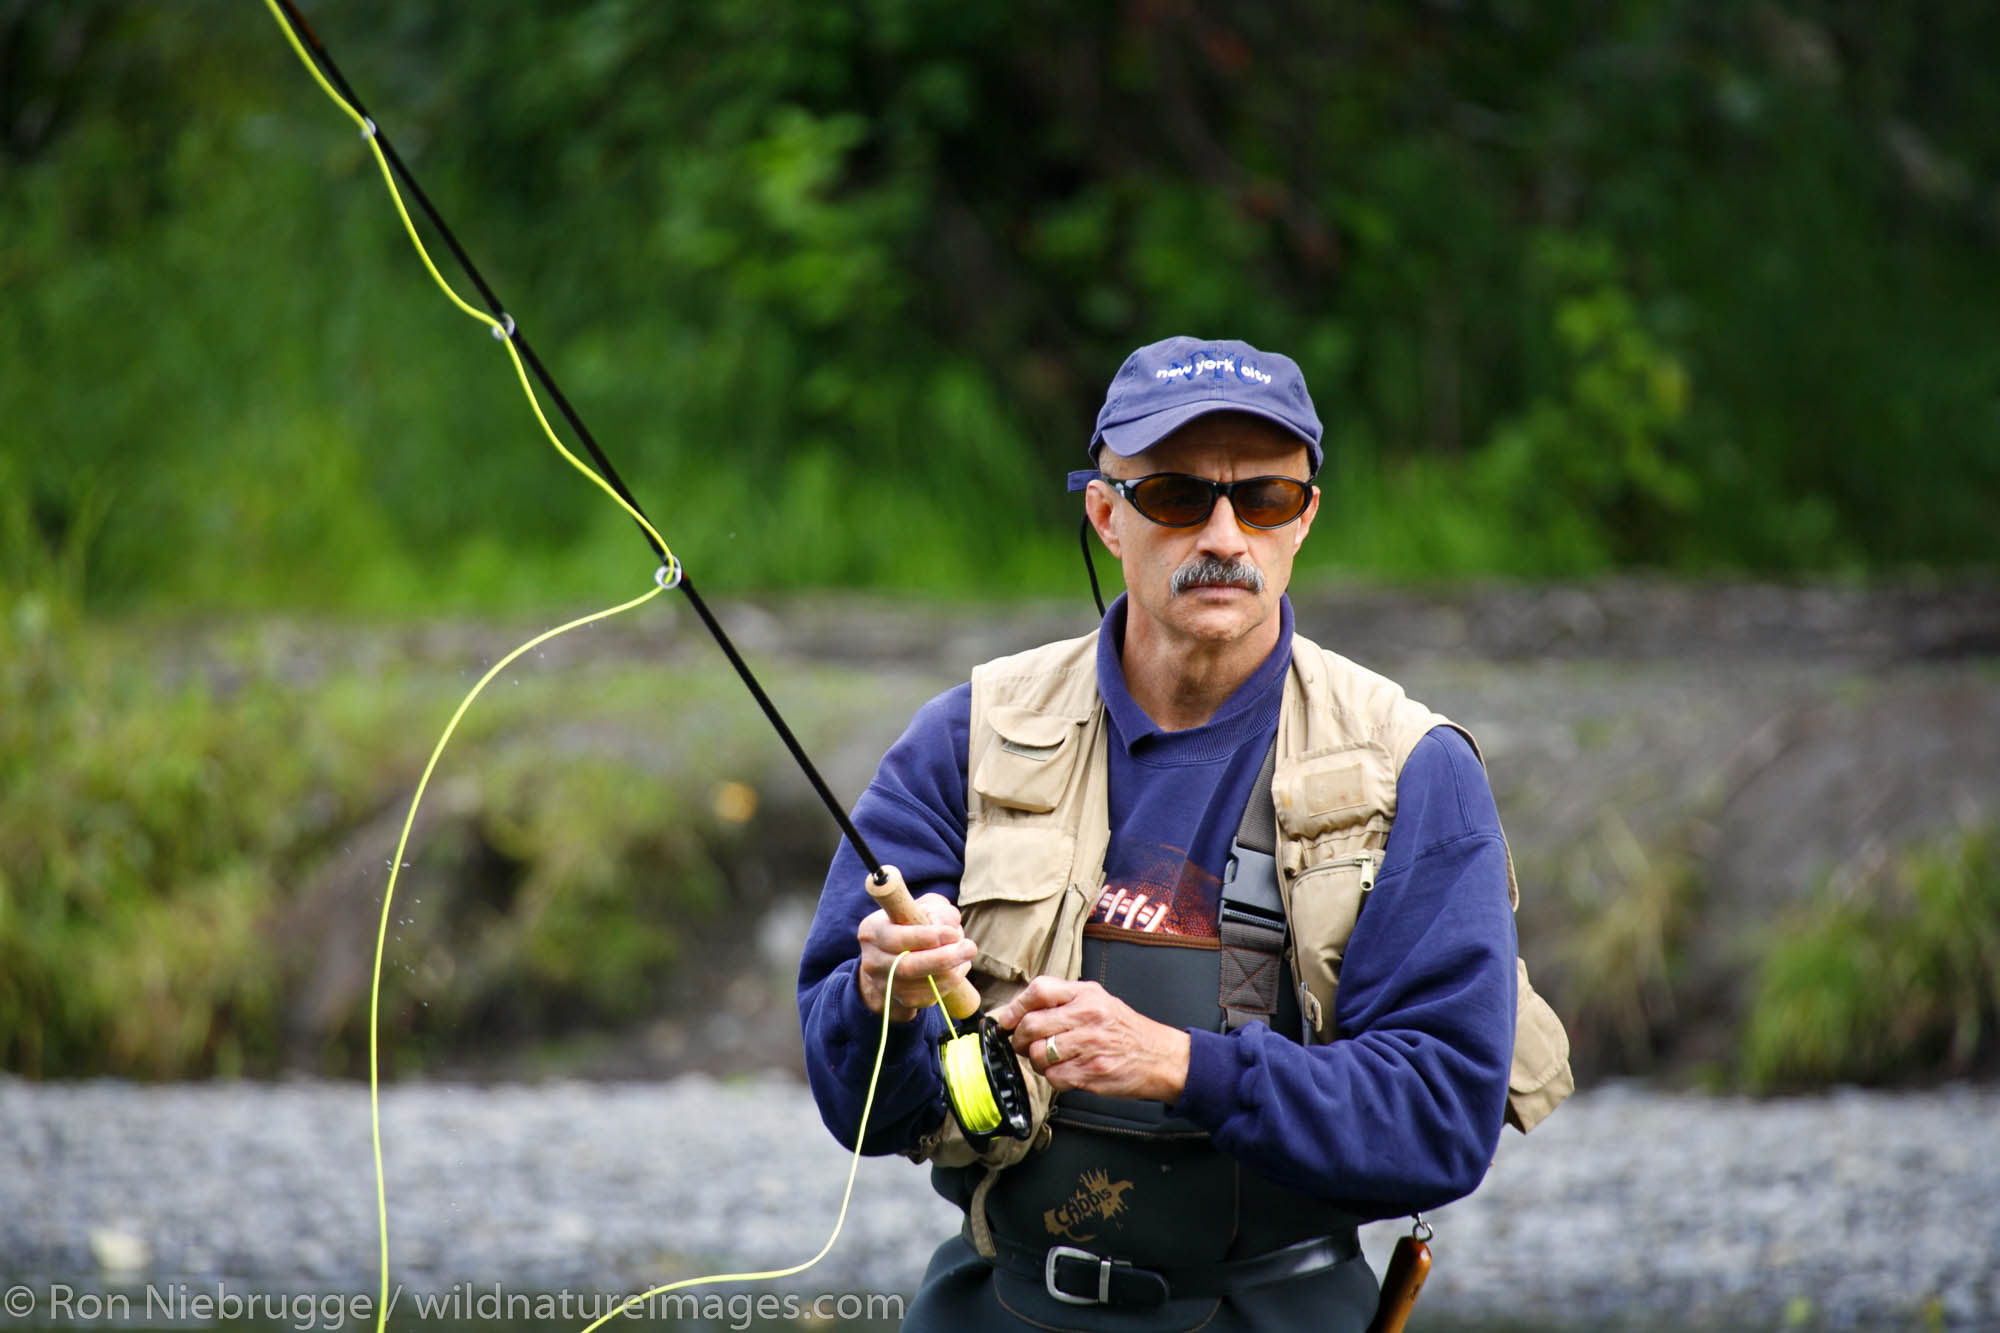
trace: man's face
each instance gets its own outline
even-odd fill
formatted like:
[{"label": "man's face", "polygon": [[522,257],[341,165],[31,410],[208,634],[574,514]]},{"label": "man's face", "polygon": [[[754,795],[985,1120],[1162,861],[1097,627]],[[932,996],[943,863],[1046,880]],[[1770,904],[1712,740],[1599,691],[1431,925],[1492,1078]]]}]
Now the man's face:
[{"label": "man's face", "polygon": [[[1272,621],[1290,578],[1295,554],[1308,532],[1320,498],[1316,487],[1298,520],[1277,529],[1253,529],[1239,523],[1231,500],[1219,497],[1206,522],[1194,527],[1168,527],[1149,520],[1101,481],[1092,482],[1086,494],[1086,511],[1107,548],[1122,562],[1128,593],[1128,637],[1136,631],[1141,641],[1233,643]],[[1126,459],[1101,450],[1098,468],[1107,476],[1130,480],[1158,473],[1182,473],[1223,482],[1270,475],[1307,479],[1310,454],[1299,438],[1259,417],[1233,412],[1214,412],[1186,424],[1149,449]]]}]

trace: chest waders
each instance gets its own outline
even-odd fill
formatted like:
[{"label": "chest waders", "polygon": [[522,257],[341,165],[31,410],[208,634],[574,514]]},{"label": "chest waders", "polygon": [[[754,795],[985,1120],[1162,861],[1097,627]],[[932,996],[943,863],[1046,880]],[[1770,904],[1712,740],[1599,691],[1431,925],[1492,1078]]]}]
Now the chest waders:
[{"label": "chest waders", "polygon": [[[1362,1329],[1374,1307],[1375,1285],[1360,1257],[1354,1216],[1246,1168],[1216,1147],[1207,1132],[1158,1103],[1071,1090],[1054,1096],[1047,1144],[1001,1174],[982,1200],[996,1251],[991,1261],[1021,1317],[1061,1328],[1176,1328],[1212,1318],[1218,1298],[1261,1289],[1266,1300],[1279,1296],[1279,1282],[1346,1266],[1337,1283],[1294,1284],[1311,1305],[1313,1329]],[[1225,871],[1218,939],[1193,939],[1092,924],[1084,929],[1081,973],[1148,1018],[1172,1027],[1226,1031],[1256,1018],[1296,1042],[1303,1024],[1284,951],[1285,919],[1276,879],[1274,818],[1268,797],[1273,757],[1267,754]],[[934,1183],[943,1195],[969,1209],[983,1168],[934,1166]]]}]

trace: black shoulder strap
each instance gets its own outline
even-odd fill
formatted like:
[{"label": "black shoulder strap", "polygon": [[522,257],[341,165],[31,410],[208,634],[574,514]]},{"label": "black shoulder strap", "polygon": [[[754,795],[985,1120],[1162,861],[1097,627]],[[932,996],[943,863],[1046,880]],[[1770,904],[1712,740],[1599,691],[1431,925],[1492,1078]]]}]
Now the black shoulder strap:
[{"label": "black shoulder strap", "polygon": [[1272,789],[1275,767],[1276,738],[1267,751],[1245,807],[1236,837],[1240,845],[1274,857],[1276,845],[1275,810]]},{"label": "black shoulder strap", "polygon": [[1219,924],[1221,959],[1218,1003],[1225,1012],[1227,1029],[1235,1029],[1256,1018],[1269,1023],[1276,1012],[1286,929],[1285,917],[1277,882],[1275,809],[1272,794],[1276,744],[1275,737],[1249,794],[1224,876]]}]

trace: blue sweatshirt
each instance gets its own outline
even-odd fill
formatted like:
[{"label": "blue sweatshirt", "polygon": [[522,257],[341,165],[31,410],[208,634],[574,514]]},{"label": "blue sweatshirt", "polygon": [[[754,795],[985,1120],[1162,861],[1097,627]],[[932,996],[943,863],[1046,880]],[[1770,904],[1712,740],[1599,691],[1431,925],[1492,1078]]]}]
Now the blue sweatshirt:
[{"label": "blue sweatshirt", "polygon": [[[1438,727],[1417,745],[1399,777],[1397,816],[1378,876],[1344,958],[1334,1017],[1339,1041],[1304,1047],[1255,1022],[1229,1033],[1191,1029],[1190,1068],[1176,1112],[1205,1127],[1220,1147],[1259,1172],[1374,1217],[1436,1207],[1476,1188],[1492,1158],[1502,1120],[1513,1034],[1516,941],[1507,893],[1505,846],[1484,769],[1457,731]],[[1161,732],[1127,693],[1119,653],[1125,620],[1122,597],[1107,613],[1098,648],[1099,686],[1109,721],[1111,847],[1106,856],[1107,884],[1093,915],[1127,927],[1212,935],[1222,866],[1276,723],[1291,647],[1291,604],[1282,601],[1280,640],[1268,659],[1202,727]],[[876,856],[902,870],[913,896],[935,891],[955,900],[963,859],[970,686],[963,684],[927,702],[886,756],[853,815]],[[856,983],[858,923],[875,908],[864,887],[865,869],[845,839],[835,855],[802,958],[799,1000],[807,1075],[824,1121],[841,1142],[852,1145],[883,1020],[864,1006]],[[947,1115],[929,1047],[944,1025],[934,1006],[892,1029],[864,1152],[905,1149]]]}]

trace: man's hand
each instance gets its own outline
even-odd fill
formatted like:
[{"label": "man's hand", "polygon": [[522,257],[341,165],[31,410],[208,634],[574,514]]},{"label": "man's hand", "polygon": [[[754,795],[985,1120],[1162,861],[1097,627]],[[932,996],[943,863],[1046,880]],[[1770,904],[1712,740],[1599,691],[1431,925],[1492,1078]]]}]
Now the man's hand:
[{"label": "man's hand", "polygon": [[1026,1056],[1057,1090],[1079,1089],[1109,1096],[1175,1102],[1183,1091],[1188,1070],[1190,1041],[1187,1033],[1142,1016],[1094,981],[1069,981],[1046,975],[1035,978],[1023,991],[992,1014],[1001,1027],[1011,1029],[1013,1049]]},{"label": "man's hand", "polygon": [[929,979],[936,976],[939,991],[949,992],[949,979],[966,975],[978,948],[962,934],[957,906],[941,895],[932,892],[914,900],[931,920],[931,925],[906,926],[893,923],[885,910],[878,909],[862,919],[856,934],[861,947],[857,983],[864,1002],[875,1015],[883,1013],[890,967],[905,950],[910,954],[895,966],[895,990],[891,1012],[892,1021],[907,1022],[922,1008],[936,1002]]}]

